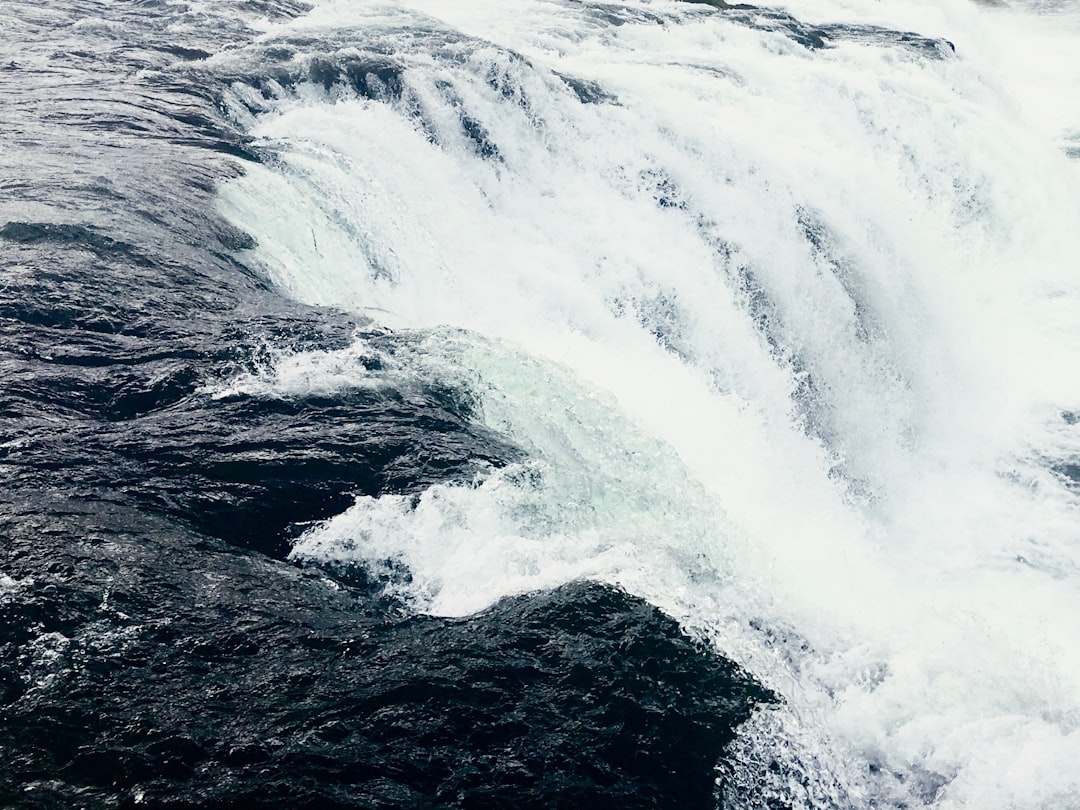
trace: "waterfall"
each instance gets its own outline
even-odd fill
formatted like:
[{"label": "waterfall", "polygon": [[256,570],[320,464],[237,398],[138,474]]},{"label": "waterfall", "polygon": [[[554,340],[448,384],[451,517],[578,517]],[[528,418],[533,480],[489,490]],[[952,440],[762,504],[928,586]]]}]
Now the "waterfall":
[{"label": "waterfall", "polygon": [[462,616],[506,596],[586,578],[615,583],[659,606],[784,698],[744,727],[729,774],[732,807],[1062,808],[1080,802],[1080,510],[1080,276],[1080,16],[1068,3],[1035,1],[1000,9],[966,2],[816,0],[752,9],[673,1],[327,1],[300,19],[268,25],[257,42],[209,60],[230,82],[228,110],[265,159],[219,189],[219,211],[258,242],[250,257],[276,289],[301,302],[354,312],[402,336],[407,349],[387,356],[360,340],[346,350],[277,354],[272,366],[227,384],[284,396],[291,387],[345,389],[416,377],[441,383],[473,399],[484,423],[523,450],[522,461],[414,495],[368,496],[298,538],[292,557],[363,564],[417,612]]}]

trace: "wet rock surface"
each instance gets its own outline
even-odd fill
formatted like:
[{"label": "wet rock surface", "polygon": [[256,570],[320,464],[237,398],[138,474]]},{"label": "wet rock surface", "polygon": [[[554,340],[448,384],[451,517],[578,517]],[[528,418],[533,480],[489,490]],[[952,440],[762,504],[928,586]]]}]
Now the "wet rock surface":
[{"label": "wet rock surface", "polygon": [[403,616],[361,588],[203,538],[122,506],[44,500],[21,507],[5,503],[0,665],[3,675],[0,711],[0,802],[24,807],[404,807],[577,806],[670,807],[707,806],[713,794],[713,764],[754,707],[773,698],[732,664],[691,641],[660,611],[614,588],[585,582],[505,601],[464,620]]},{"label": "wet rock surface", "polygon": [[813,50],[831,47],[840,42],[856,42],[873,45],[900,47],[911,49],[925,56],[943,57],[956,51],[954,46],[946,40],[926,36],[912,32],[894,30],[878,26],[831,23],[814,25],[805,23],[786,11],[746,4],[730,4],[720,0],[683,0],[691,4],[710,6],[724,13],[727,18],[752,28],[781,33],[804,47]]}]

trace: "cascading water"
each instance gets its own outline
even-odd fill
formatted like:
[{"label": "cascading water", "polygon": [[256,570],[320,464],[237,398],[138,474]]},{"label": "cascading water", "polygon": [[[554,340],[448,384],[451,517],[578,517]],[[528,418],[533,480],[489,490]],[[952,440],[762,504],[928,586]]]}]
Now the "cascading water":
[{"label": "cascading water", "polygon": [[[731,772],[730,806],[1060,808],[1080,805],[1080,662],[1075,643],[1080,610],[1080,515],[1076,492],[1080,257],[1080,15],[1064,2],[999,11],[964,2],[879,4],[853,0],[810,0],[784,7],[794,18],[671,2],[407,2],[323,2],[301,20],[269,28],[253,49],[219,56],[215,69],[233,75],[232,112],[274,158],[221,189],[220,210],[259,242],[254,256],[279,289],[304,302],[354,310],[415,338],[412,352],[379,372],[453,381],[477,398],[485,423],[526,450],[527,459],[464,485],[437,484],[418,497],[368,497],[298,539],[294,557],[364,562],[419,611],[462,616],[506,595],[587,577],[617,583],[667,610],[784,697],[742,731]],[[281,356],[272,371],[237,383],[275,390],[301,385],[369,386],[374,372],[345,356]],[[830,35],[819,48],[795,35],[794,21]],[[281,54],[276,72],[253,73],[271,51]]]},{"label": "cascading water", "polygon": [[768,8],[670,0],[326,1],[309,10],[282,0],[181,4],[0,1],[0,113],[0,366],[0,805],[23,807],[691,806],[713,799],[725,808],[1080,808],[1080,531],[1080,326],[1080,15],[1072,1],[803,0]]}]

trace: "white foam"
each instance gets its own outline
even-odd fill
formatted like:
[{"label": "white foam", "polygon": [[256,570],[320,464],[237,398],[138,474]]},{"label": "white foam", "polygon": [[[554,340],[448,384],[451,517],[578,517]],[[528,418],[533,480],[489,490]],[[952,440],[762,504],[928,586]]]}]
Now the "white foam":
[{"label": "white foam", "polygon": [[9,596],[19,590],[23,582],[15,579],[6,574],[0,573],[0,598]]},{"label": "white foam", "polygon": [[[337,394],[347,390],[381,388],[388,385],[386,367],[396,365],[386,354],[372,347],[364,339],[357,339],[342,349],[335,351],[294,351],[268,345],[253,370],[239,373],[225,381],[209,384],[199,391],[216,399],[243,396],[270,399],[299,399]],[[371,371],[371,365],[376,365],[377,371]]]}]

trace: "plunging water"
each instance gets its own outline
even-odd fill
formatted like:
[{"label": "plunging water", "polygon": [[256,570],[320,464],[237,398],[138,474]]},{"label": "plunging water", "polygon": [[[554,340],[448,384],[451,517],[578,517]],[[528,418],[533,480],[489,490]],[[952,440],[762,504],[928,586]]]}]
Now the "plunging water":
[{"label": "plunging water", "polygon": [[255,255],[269,280],[295,299],[359,312],[413,339],[411,352],[370,362],[377,350],[360,343],[339,354],[280,354],[269,370],[229,383],[271,397],[324,387],[346,389],[414,376],[441,381],[474,397],[486,423],[526,451],[526,460],[460,485],[436,484],[420,496],[369,497],[299,538],[293,557],[358,561],[419,611],[462,616],[507,595],[587,577],[617,583],[670,612],[785,698],[744,729],[728,779],[732,806],[1058,808],[1080,803],[1080,566],[1080,517],[1076,492],[1080,398],[1080,163],[1080,16],[1061,2],[1005,11],[959,2],[876,5],[855,0],[809,0],[780,10],[730,11],[673,2],[325,2],[299,21],[269,28],[256,47],[214,58],[215,69],[234,76],[230,111],[274,158],[222,188],[221,211],[259,242]]}]

